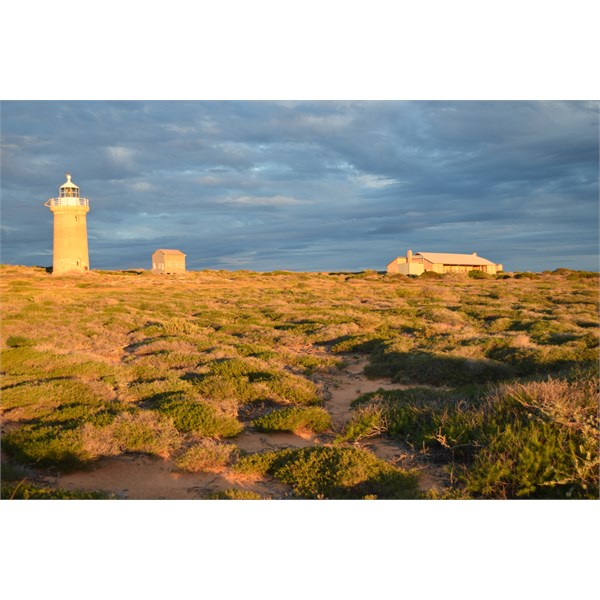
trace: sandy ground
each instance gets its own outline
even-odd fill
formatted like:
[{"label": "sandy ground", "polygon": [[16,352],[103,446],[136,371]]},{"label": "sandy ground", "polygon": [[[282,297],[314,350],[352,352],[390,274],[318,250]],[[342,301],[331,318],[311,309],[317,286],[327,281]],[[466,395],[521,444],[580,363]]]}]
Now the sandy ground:
[{"label": "sandy ground", "polygon": [[273,481],[259,481],[224,473],[200,473],[192,474],[177,472],[172,461],[146,456],[122,456],[99,460],[93,470],[68,474],[48,479],[48,483],[64,489],[75,490],[102,490],[112,492],[120,498],[135,499],[193,499],[204,498],[208,494],[232,488],[255,491],[266,497],[282,497],[288,488]]},{"label": "sandy ground", "polygon": [[397,389],[405,389],[410,386],[389,383],[389,381],[383,379],[369,380],[362,373],[368,360],[361,358],[351,358],[347,363],[347,367],[337,372],[322,378],[330,397],[325,403],[325,408],[330,412],[335,429],[341,429],[351,415],[351,403],[362,394],[376,391],[380,389],[388,390]]},{"label": "sandy ground", "polygon": [[[218,491],[234,488],[256,492],[266,498],[283,499],[289,491],[287,487],[270,478],[260,479],[237,476],[229,472],[188,474],[177,471],[172,460],[165,460],[143,455],[125,455],[100,459],[90,470],[43,478],[48,485],[71,490],[102,490],[114,493],[120,498],[135,499],[197,499]],[[320,377],[320,382],[328,394],[323,406],[331,413],[335,432],[339,432],[351,415],[351,402],[361,394],[378,390],[402,389],[407,387],[384,380],[369,380],[362,373],[367,359],[350,357],[343,368]],[[420,473],[420,486],[423,491],[433,488],[440,489],[446,485],[447,476],[442,468],[429,461],[427,456],[419,453],[403,443],[381,438],[371,438],[358,444],[398,467],[417,469]],[[306,447],[331,443],[335,435],[329,434],[300,436],[289,433],[263,433],[249,429],[234,439],[235,443],[242,451],[251,452]]]}]

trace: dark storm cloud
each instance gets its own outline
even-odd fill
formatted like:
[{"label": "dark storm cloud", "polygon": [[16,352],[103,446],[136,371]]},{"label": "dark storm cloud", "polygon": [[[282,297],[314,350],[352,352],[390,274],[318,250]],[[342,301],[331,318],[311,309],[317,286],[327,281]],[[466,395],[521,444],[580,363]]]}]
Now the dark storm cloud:
[{"label": "dark storm cloud", "polygon": [[26,264],[50,264],[52,243],[52,214],[41,204],[56,193],[67,170],[92,203],[88,220],[91,265],[96,268],[148,267],[153,249],[173,245],[187,253],[190,268],[230,268],[316,270],[384,269],[387,262],[407,249],[478,253],[505,264],[507,269],[543,269],[561,266],[597,269],[598,241],[598,102],[332,102],[129,102],[2,102],[2,261]]}]

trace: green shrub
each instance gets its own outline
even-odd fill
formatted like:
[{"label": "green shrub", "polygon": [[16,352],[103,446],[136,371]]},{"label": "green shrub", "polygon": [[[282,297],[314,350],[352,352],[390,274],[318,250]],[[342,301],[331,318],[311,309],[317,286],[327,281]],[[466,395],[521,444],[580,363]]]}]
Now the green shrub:
[{"label": "green shrub", "polygon": [[237,348],[238,353],[242,356],[248,356],[258,358],[262,360],[268,360],[273,358],[277,356],[277,353],[267,346],[259,344],[240,344]]},{"label": "green shrub", "polygon": [[381,377],[389,377],[395,382],[428,384],[439,386],[457,386],[472,383],[480,383],[507,378],[512,375],[512,369],[494,360],[474,359],[448,354],[419,351],[413,352],[384,352],[371,358],[371,363],[365,367],[364,372],[367,377],[374,379]]},{"label": "green shrub", "polygon": [[237,449],[235,445],[221,443],[210,439],[206,439],[188,449],[180,456],[175,461],[176,466],[182,471],[191,472],[221,472],[225,467],[237,454]]},{"label": "green shrub", "polygon": [[29,347],[33,346],[37,343],[35,341],[25,337],[21,336],[9,336],[7,340],[7,346],[12,347],[10,348]]},{"label": "green shrub", "polygon": [[439,279],[443,278],[443,274],[433,271],[424,271],[420,276],[420,278],[429,279]]},{"label": "green shrub", "polygon": [[80,468],[90,460],[90,456],[83,447],[80,432],[73,428],[63,428],[59,426],[32,424],[27,424],[5,434],[2,441],[3,448],[11,457],[22,463],[33,463],[37,466],[55,466],[65,470],[71,470]]},{"label": "green shrub", "polygon": [[24,499],[49,500],[68,500],[72,499],[77,500],[113,499],[117,498],[114,494],[101,491],[95,491],[89,492],[77,490],[70,490],[58,489],[40,486],[29,482],[2,482],[0,497],[4,500],[20,500]]},{"label": "green shrub", "polygon": [[207,499],[218,500],[263,500],[262,496],[258,493],[247,490],[243,490],[231,488],[220,492],[216,492],[207,496]]},{"label": "green shrub", "polygon": [[149,453],[164,457],[168,457],[180,444],[180,437],[170,421],[150,411],[141,411],[134,413],[121,413],[108,428],[120,451]]},{"label": "green shrub", "polygon": [[461,478],[465,483],[467,492],[477,497],[501,499],[512,498],[561,498],[569,497],[598,499],[598,486],[589,477],[581,481],[577,475],[578,465],[586,461],[586,454],[581,452],[569,432],[551,423],[539,423],[525,424],[518,421],[514,423],[507,423],[502,430],[490,439],[486,447],[481,450],[470,467],[463,470]]},{"label": "green shrub", "polygon": [[468,444],[473,441],[472,431],[479,423],[476,411],[469,412],[469,407],[477,403],[484,387],[469,386],[451,391],[422,388],[414,388],[403,390],[380,390],[360,396],[353,404],[356,409],[345,430],[344,439],[356,440],[368,433],[372,435],[387,434],[401,439],[416,447],[454,447],[460,444]]},{"label": "green shrub", "polygon": [[331,418],[328,412],[322,408],[316,407],[292,407],[279,410],[273,411],[253,421],[252,425],[261,431],[269,432],[276,431],[286,431],[296,433],[310,432],[321,433],[331,427]]},{"label": "green shrub", "polygon": [[259,361],[249,362],[239,359],[231,359],[210,364],[210,372],[204,376],[191,380],[200,395],[215,400],[233,400],[241,404],[267,399],[284,402],[308,405],[316,404],[320,402],[316,386],[311,381],[290,373],[281,372],[274,369],[261,367]]},{"label": "green shrub", "polygon": [[277,479],[291,486],[296,496],[305,498],[358,499],[366,496],[393,499],[407,499],[419,497],[417,476],[413,473],[396,468],[367,451],[356,448],[316,446],[317,447],[280,451],[242,457],[236,467],[239,472],[262,474],[270,474]]},{"label": "green shrub", "polygon": [[584,349],[565,346],[560,347],[554,346],[544,346],[528,347],[512,346],[510,340],[502,340],[491,345],[486,352],[487,356],[495,361],[499,361],[509,365],[514,372],[520,375],[527,375],[537,373],[558,371],[573,367],[579,364],[584,365],[594,364],[598,362],[598,348],[588,348]]},{"label": "green shrub", "polygon": [[378,436],[386,433],[389,429],[389,412],[386,406],[374,401],[366,405],[360,406],[354,411],[351,417],[345,426],[343,434],[338,437],[336,441],[357,441],[364,438],[368,438]]},{"label": "green shrub", "polygon": [[600,458],[598,445],[599,423],[597,400],[598,378],[584,375],[571,380],[549,379],[545,381],[506,385],[495,390],[486,400],[490,406],[513,406],[511,417],[502,426],[486,432],[486,439],[472,466],[462,471],[462,478],[468,492],[478,497],[507,498],[581,498],[598,499]]},{"label": "green shrub", "polygon": [[278,377],[266,382],[266,387],[269,391],[268,398],[277,401],[285,402],[310,406],[311,405],[319,404],[321,401],[319,397],[316,385],[311,381],[295,375],[286,373]]},{"label": "green shrub", "polygon": [[360,410],[377,409],[389,435],[400,438],[416,447],[428,447],[443,450],[457,463],[455,467],[465,492],[475,497],[496,498],[598,498],[598,447],[597,378],[584,371],[570,379],[553,379],[537,382],[503,384],[488,391],[483,388],[443,391],[421,389],[381,391],[360,397],[356,403],[359,413],[348,424],[345,434],[346,439],[353,439],[361,416]]},{"label": "green shrub", "polygon": [[599,279],[599,272],[581,271],[574,271],[567,275],[567,280],[594,279]]},{"label": "green shrub", "polygon": [[234,466],[233,471],[241,474],[250,475],[265,476],[270,471],[277,460],[281,458],[282,454],[288,451],[267,451],[267,452],[247,454],[242,456]]},{"label": "green shrub", "polygon": [[487,274],[482,271],[478,270],[470,270],[468,273],[468,277],[474,279],[487,279],[489,278]]},{"label": "green shrub", "polygon": [[182,395],[174,394],[154,402],[152,408],[165,416],[170,417],[178,430],[185,433],[193,432],[206,437],[234,437],[242,431],[243,425],[233,417],[222,414],[214,407],[201,401],[194,400]]}]

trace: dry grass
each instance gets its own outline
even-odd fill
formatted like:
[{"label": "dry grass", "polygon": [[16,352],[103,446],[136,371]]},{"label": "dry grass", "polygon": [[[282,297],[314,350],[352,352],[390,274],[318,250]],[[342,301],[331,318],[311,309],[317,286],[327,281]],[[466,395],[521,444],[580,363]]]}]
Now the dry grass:
[{"label": "dry grass", "polygon": [[224,443],[209,439],[205,439],[188,449],[180,456],[175,461],[176,466],[181,470],[185,472],[210,472],[214,473],[221,472],[237,457],[238,453],[236,446],[232,444]]},{"label": "dry grass", "polygon": [[125,452],[139,452],[157,455],[167,459],[181,444],[180,436],[171,422],[149,411],[132,413],[126,412],[118,415],[111,424],[103,427],[94,427],[89,423],[85,423],[82,428],[82,441],[85,452],[93,459],[105,456],[116,455]]}]

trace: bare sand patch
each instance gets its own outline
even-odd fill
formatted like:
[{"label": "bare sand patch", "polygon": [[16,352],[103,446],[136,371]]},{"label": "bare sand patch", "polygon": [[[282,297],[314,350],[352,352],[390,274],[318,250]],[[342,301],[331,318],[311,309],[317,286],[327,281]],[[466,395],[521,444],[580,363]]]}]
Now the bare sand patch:
[{"label": "bare sand patch", "polygon": [[91,491],[102,490],[116,494],[118,498],[143,500],[148,499],[201,499],[212,493],[219,492],[234,487],[259,493],[265,498],[281,497],[287,488],[269,480],[252,480],[226,472],[220,473],[183,473],[176,470],[173,461],[142,455],[132,455],[100,459],[92,470],[66,474],[47,479],[47,483],[62,489]]},{"label": "bare sand patch", "polygon": [[363,357],[352,357],[347,360],[347,366],[322,378],[322,382],[325,386],[328,397],[325,402],[324,406],[330,413],[336,429],[341,429],[351,416],[351,403],[362,394],[374,392],[380,389],[388,390],[405,389],[412,386],[391,383],[387,380],[381,379],[369,380],[362,373],[369,360]]},{"label": "bare sand patch", "polygon": [[262,452],[270,450],[278,450],[288,448],[302,448],[312,446],[319,443],[319,438],[312,434],[308,433],[299,435],[291,433],[280,432],[274,433],[266,433],[249,430],[246,430],[235,438],[234,443],[240,450],[251,453]]}]

